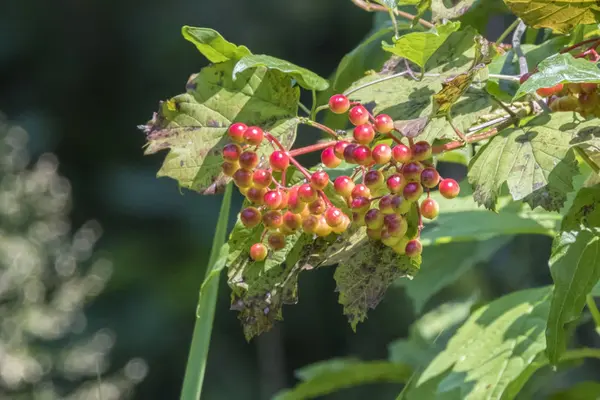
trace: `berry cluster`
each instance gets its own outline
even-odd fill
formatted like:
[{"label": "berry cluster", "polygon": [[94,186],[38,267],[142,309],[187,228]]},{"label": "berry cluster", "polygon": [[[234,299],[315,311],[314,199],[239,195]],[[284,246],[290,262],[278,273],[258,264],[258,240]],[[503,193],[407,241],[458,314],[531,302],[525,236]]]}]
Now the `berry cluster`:
[{"label": "berry cluster", "polygon": [[[286,244],[286,237],[299,231],[324,237],[332,233],[342,234],[351,223],[366,227],[370,239],[379,240],[399,253],[414,256],[420,255],[422,248],[419,237],[422,226],[421,217],[432,219],[438,215],[439,207],[436,201],[429,197],[429,191],[439,185],[440,193],[447,198],[457,197],[460,188],[454,179],[442,179],[432,162],[432,147],[424,141],[414,143],[410,138],[406,144],[392,134],[394,128],[393,119],[384,113],[374,116],[359,103],[351,103],[346,96],[338,94],[330,97],[329,109],[336,114],[348,113],[348,118],[354,127],[352,139],[334,141],[321,152],[322,165],[333,169],[344,161],[357,165],[352,176],[339,176],[332,183],[326,171],[320,170],[311,173],[302,167],[281,145],[276,138],[258,127],[235,123],[229,127],[228,134],[232,142],[223,148],[223,173],[230,177],[252,205],[241,211],[240,218],[245,227],[252,228],[262,224],[264,230],[260,242],[251,246],[250,256],[255,262],[267,258],[268,248],[263,242],[264,237],[271,250],[281,250]],[[333,185],[333,190],[345,200],[353,216],[348,216],[339,208],[334,206],[323,190],[329,185]],[[270,154],[268,167],[258,168],[260,160],[256,152],[265,138],[275,150]],[[291,163],[304,175],[305,180],[297,185],[286,186],[285,173]],[[419,215],[417,227],[411,227],[407,214],[416,209]],[[414,237],[406,237],[410,228],[419,233]],[[419,203],[425,192],[428,196]],[[394,142],[393,147],[384,142]]]}]

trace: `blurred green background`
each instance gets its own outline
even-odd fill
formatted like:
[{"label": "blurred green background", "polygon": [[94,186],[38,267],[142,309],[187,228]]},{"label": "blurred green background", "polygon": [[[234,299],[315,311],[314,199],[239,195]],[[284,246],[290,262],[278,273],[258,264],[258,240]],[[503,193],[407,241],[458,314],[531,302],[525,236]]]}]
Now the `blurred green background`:
[{"label": "blurred green background", "polygon": [[[95,251],[112,260],[114,271],[105,291],[85,309],[88,332],[107,327],[115,333],[116,341],[111,354],[111,368],[119,368],[131,358],[145,359],[149,375],[135,388],[135,399],[177,399],[181,385],[194,321],[194,315],[221,196],[203,197],[191,192],[179,192],[175,181],[154,178],[165,155],[143,156],[144,134],[135,127],[148,121],[159,101],[182,92],[188,76],[203,67],[207,61],[180,34],[181,25],[212,27],[233,43],[247,45],[254,53],[275,55],[329,77],[341,58],[357,44],[372,27],[372,15],[355,7],[347,0],[316,0],[294,1],[259,0],[87,1],[59,0],[50,3],[24,0],[2,2],[0,9],[0,110],[15,124],[22,126],[29,133],[29,147],[34,159],[46,151],[58,155],[59,173],[72,182],[73,202],[71,217],[75,229],[91,218],[99,221],[104,231]],[[305,273],[300,280],[300,304],[284,308],[285,324],[247,344],[234,312],[229,310],[229,290],[222,279],[203,399],[268,399],[275,391],[295,383],[292,371],[304,365],[331,357],[356,356],[366,359],[386,358],[388,342],[407,334],[408,327],[415,318],[410,301],[399,288],[390,290],[380,305],[353,334],[337,302],[332,268]],[[546,264],[551,241],[544,237],[516,237],[486,265],[482,265],[431,301],[427,309],[447,298],[478,293],[487,299],[515,289],[551,283]],[[377,385],[345,391],[327,398],[336,399],[393,398],[401,387],[394,385]],[[236,209],[242,204],[238,195],[234,201]]]}]

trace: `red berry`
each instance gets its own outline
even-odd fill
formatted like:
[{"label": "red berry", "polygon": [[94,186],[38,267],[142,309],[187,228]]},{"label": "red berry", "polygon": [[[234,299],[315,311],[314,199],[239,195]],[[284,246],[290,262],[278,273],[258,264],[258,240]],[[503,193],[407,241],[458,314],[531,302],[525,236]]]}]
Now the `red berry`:
[{"label": "red berry", "polygon": [[316,171],[311,175],[311,179],[310,184],[313,188],[317,190],[321,190],[325,188],[328,184],[329,182],[329,178],[328,174],[324,171]]},{"label": "red berry", "polygon": [[408,227],[407,221],[404,218],[397,214],[388,214],[384,216],[384,225],[388,232],[393,235],[402,237],[406,234]]},{"label": "red berry", "polygon": [[240,154],[242,154],[242,150],[240,146],[234,143],[230,143],[230,144],[225,145],[223,149],[223,158],[227,161],[238,161],[240,157]]},{"label": "red berry", "polygon": [[344,151],[346,147],[350,144],[350,142],[344,141],[339,141],[334,145],[334,149],[335,155],[339,158],[344,158]]},{"label": "red berry", "polygon": [[452,199],[458,196],[460,192],[460,187],[458,183],[453,179],[448,178],[442,180],[439,185],[440,194],[444,197],[448,199]]},{"label": "red berry", "polygon": [[272,175],[270,171],[268,170],[258,169],[254,171],[252,178],[253,183],[256,187],[261,188],[267,188],[272,182]]},{"label": "red berry", "polygon": [[401,215],[405,214],[409,212],[412,205],[412,203],[404,198],[403,196],[397,195],[392,197],[391,204],[392,209],[395,214]]},{"label": "red berry", "polygon": [[437,217],[439,213],[439,206],[437,202],[433,199],[432,198],[428,198],[424,200],[423,200],[420,205],[420,211],[422,216],[428,219],[433,219]]},{"label": "red berry", "polygon": [[342,114],[348,111],[349,107],[350,107],[350,103],[349,99],[345,96],[341,94],[337,94],[330,97],[329,102],[329,107],[332,112],[336,114]]},{"label": "red berry", "polygon": [[341,164],[342,160],[336,156],[333,145],[323,150],[321,154],[321,161],[326,167],[331,168],[335,168]]},{"label": "red berry", "polygon": [[375,128],[379,133],[386,134],[390,132],[391,132],[394,127],[393,121],[391,117],[388,115],[384,114],[380,114],[375,117],[375,123],[374,121]]},{"label": "red berry", "polygon": [[366,108],[361,105],[357,105],[350,109],[348,117],[351,123],[356,126],[364,124],[369,121],[369,113]]},{"label": "red berry", "polygon": [[347,176],[338,176],[334,181],[334,188],[336,192],[340,195],[344,197],[350,197],[355,185],[355,183]]},{"label": "red berry", "polygon": [[355,163],[359,164],[360,165],[367,165],[371,164],[372,161],[371,152],[370,148],[364,145],[360,145],[355,148],[352,154]]},{"label": "red berry", "polygon": [[417,200],[423,193],[423,188],[421,184],[417,182],[408,182],[404,188],[403,191],[403,195],[406,200],[413,202]]},{"label": "red berry", "polygon": [[374,190],[378,188],[383,184],[384,180],[384,176],[382,172],[377,170],[369,170],[365,175],[364,179],[364,183],[370,190]]},{"label": "red berry", "polygon": [[263,214],[262,218],[262,222],[266,229],[275,230],[281,227],[283,223],[283,217],[280,211],[272,210]]},{"label": "red berry", "polygon": [[344,220],[345,216],[341,210],[335,207],[332,207],[328,208],[325,214],[326,221],[328,225],[332,227],[336,227],[340,225]]},{"label": "red berry", "polygon": [[261,221],[262,216],[260,212],[257,208],[251,207],[247,207],[240,212],[240,219],[243,225],[248,228],[252,228],[258,225]]},{"label": "red berry", "polygon": [[361,197],[370,198],[371,194],[370,189],[364,184],[358,184],[356,185],[355,185],[351,193],[351,197],[355,198],[357,197]]},{"label": "red berry", "polygon": [[298,187],[293,187],[288,193],[288,204],[289,210],[293,212],[294,213],[301,213],[306,207],[306,203],[300,200],[298,196]]},{"label": "red berry", "polygon": [[315,233],[316,229],[319,224],[319,217],[315,215],[310,214],[304,218],[302,222],[302,228],[304,232],[309,233]]},{"label": "red berry", "polygon": [[308,208],[310,213],[315,215],[319,215],[325,212],[327,208],[327,206],[324,200],[320,198],[318,198],[312,202],[308,204]]},{"label": "red berry", "polygon": [[365,224],[369,229],[379,229],[383,227],[384,221],[384,214],[380,210],[376,209],[370,209],[366,213],[364,218]]},{"label": "red berry", "polygon": [[239,158],[239,162],[241,167],[250,170],[257,166],[259,161],[258,154],[253,151],[244,151],[240,156]]},{"label": "red berry", "polygon": [[390,195],[384,195],[379,201],[379,202],[378,206],[380,211],[384,214],[390,214],[394,213],[394,211],[392,207],[392,203],[393,197]]},{"label": "red berry", "polygon": [[351,207],[353,211],[354,212],[358,213],[365,212],[369,209],[370,203],[369,199],[365,197],[358,196],[353,199],[351,203]]},{"label": "red berry", "polygon": [[411,151],[412,151],[412,156],[413,160],[418,161],[422,161],[428,159],[432,156],[432,150],[431,146],[428,142],[424,141],[420,141],[413,144]]},{"label": "red berry", "polygon": [[252,180],[252,172],[249,170],[243,168],[239,168],[233,175],[233,179],[235,184],[240,188],[246,188],[250,187]]},{"label": "red berry", "polygon": [[275,151],[269,156],[269,161],[271,166],[274,171],[283,171],[287,169],[289,165],[289,157],[285,152],[281,151]]},{"label": "red berry", "polygon": [[520,84],[523,84],[527,79],[528,81],[529,77],[533,74],[531,73],[526,73],[522,75],[519,80],[520,82]]},{"label": "red berry", "polygon": [[283,225],[293,232],[300,228],[302,221],[301,216],[298,214],[290,212],[292,211],[287,211],[283,216]]},{"label": "red berry", "polygon": [[255,261],[259,262],[265,260],[267,256],[268,252],[268,251],[265,245],[261,243],[256,243],[250,247],[250,258]]},{"label": "red berry", "polygon": [[372,125],[367,123],[355,127],[353,131],[353,136],[356,141],[361,144],[366,145],[370,144],[374,138],[375,132]]},{"label": "red berry", "polygon": [[234,174],[239,168],[239,164],[236,162],[232,162],[224,161],[221,166],[222,170],[225,175],[230,177],[234,175]]},{"label": "red berry", "polygon": [[282,193],[278,190],[272,190],[265,193],[263,199],[263,203],[269,208],[273,210],[279,208],[283,199]]},{"label": "red berry", "polygon": [[407,180],[416,181],[420,181],[421,177],[421,173],[424,169],[422,164],[417,161],[413,161],[406,164],[402,167],[402,173]]},{"label": "red berry", "polygon": [[306,203],[309,203],[317,199],[317,191],[309,184],[303,184],[299,187],[298,192],[298,199]]},{"label": "red berry", "polygon": [[392,153],[393,157],[397,162],[401,163],[405,163],[409,162],[412,158],[412,153],[409,147],[406,146],[402,144],[398,144],[392,148]]},{"label": "red berry", "polygon": [[547,88],[543,88],[537,89],[536,93],[542,97],[548,97],[554,94],[556,94],[562,90],[564,86],[562,83],[560,83],[552,87]]},{"label": "red berry", "polygon": [[228,135],[231,139],[233,141],[239,143],[243,143],[244,141],[244,133],[247,129],[247,126],[243,123],[234,123],[229,127],[228,131]]},{"label": "red berry", "polygon": [[421,182],[424,187],[429,188],[433,188],[439,183],[440,177],[439,173],[437,171],[434,167],[426,167],[421,173]]},{"label": "red berry", "polygon": [[406,245],[405,250],[406,255],[410,257],[414,257],[420,255],[422,251],[422,245],[418,239],[414,239],[409,241]]},{"label": "red berry", "polygon": [[259,127],[255,126],[251,126],[246,129],[243,136],[246,143],[257,146],[260,145],[263,139],[264,135],[263,130]]},{"label": "red berry", "polygon": [[385,144],[378,144],[373,148],[372,153],[372,157],[376,164],[386,164],[391,160],[392,156],[392,151],[389,145]]},{"label": "red berry", "polygon": [[264,201],[264,197],[267,191],[266,188],[253,187],[249,187],[246,193],[246,197],[249,201],[253,203],[253,204],[262,205]]},{"label": "red berry", "polygon": [[346,215],[342,213],[342,221],[339,225],[332,227],[332,231],[335,233],[340,234],[344,232],[348,227],[350,223],[350,218]]},{"label": "red berry", "polygon": [[344,151],[343,156],[346,162],[351,163],[356,163],[356,161],[354,158],[354,150],[359,146],[356,144],[352,143],[347,145],[344,149]]},{"label": "red berry", "polygon": [[407,182],[406,178],[402,175],[400,174],[394,174],[387,178],[386,184],[390,192],[395,194],[398,193],[402,192],[403,189]]},{"label": "red berry", "polygon": [[275,251],[283,249],[285,247],[286,241],[285,235],[282,235],[284,234],[277,232],[275,232],[270,234],[267,240],[269,247]]}]

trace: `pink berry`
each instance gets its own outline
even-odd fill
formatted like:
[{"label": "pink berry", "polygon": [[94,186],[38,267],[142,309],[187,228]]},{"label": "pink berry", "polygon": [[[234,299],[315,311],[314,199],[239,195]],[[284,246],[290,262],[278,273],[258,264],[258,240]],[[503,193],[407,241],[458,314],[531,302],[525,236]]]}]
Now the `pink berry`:
[{"label": "pink berry", "polygon": [[389,115],[385,114],[380,114],[375,117],[375,123],[374,121],[375,128],[379,133],[386,134],[390,132],[391,132],[394,127],[393,121],[391,117]]},{"label": "pink berry", "polygon": [[429,219],[433,219],[437,217],[439,213],[439,205],[435,200],[431,198],[427,198],[421,202],[420,207],[421,215],[426,218]]},{"label": "pink berry", "polygon": [[350,143],[351,142],[343,141],[339,141],[334,145],[334,149],[335,155],[339,158],[344,158],[344,151],[346,148]]},{"label": "pink berry", "polygon": [[453,179],[448,178],[442,180],[439,185],[440,194],[444,197],[448,199],[452,199],[458,196],[460,192],[460,187],[458,183]]},{"label": "pink berry", "polygon": [[369,209],[370,203],[369,199],[365,197],[359,197],[361,196],[353,198],[353,199],[351,203],[351,207],[353,211],[354,212],[359,213],[367,211]]},{"label": "pink berry", "polygon": [[432,150],[431,146],[428,142],[424,141],[420,141],[413,144],[411,151],[412,151],[412,156],[413,160],[418,161],[422,161],[428,159],[432,156]]},{"label": "pink berry", "polygon": [[438,184],[440,180],[440,176],[436,169],[433,167],[426,167],[421,173],[421,182],[424,187],[429,188],[433,188]]},{"label": "pink berry", "polygon": [[263,201],[264,205],[265,205],[271,209],[278,209],[281,204],[282,200],[282,193],[278,190],[272,190],[266,192],[263,197]]},{"label": "pink berry", "polygon": [[268,252],[268,250],[264,244],[260,243],[256,243],[250,247],[250,258],[255,261],[260,262],[265,260],[267,256]]},{"label": "pink berry", "polygon": [[256,170],[255,170],[253,174],[252,179],[254,186],[258,187],[259,188],[267,188],[272,182],[272,173],[268,170],[258,169]]},{"label": "pink berry", "polygon": [[356,126],[364,124],[369,121],[369,113],[366,108],[361,105],[357,105],[350,109],[348,117],[351,123]]},{"label": "pink berry", "polygon": [[421,184],[417,182],[408,182],[404,188],[403,191],[403,195],[405,199],[411,202],[418,200],[418,199],[423,193],[423,188]]},{"label": "pink berry", "polygon": [[234,162],[234,161],[238,161],[241,154],[242,154],[242,150],[240,146],[234,143],[230,143],[230,144],[225,145],[223,149],[223,156],[224,160]]},{"label": "pink berry", "polygon": [[326,221],[329,226],[334,227],[339,226],[344,220],[345,216],[341,210],[335,207],[331,207],[326,211],[325,215]]},{"label": "pink berry", "polygon": [[399,174],[394,174],[387,178],[386,184],[390,192],[396,194],[402,192],[403,189],[407,182],[406,178],[403,175]]},{"label": "pink berry", "polygon": [[351,193],[351,197],[355,198],[357,197],[361,197],[370,198],[371,195],[370,190],[365,184],[358,184],[356,185],[355,185]]},{"label": "pink berry", "polygon": [[257,208],[251,207],[247,207],[241,211],[240,215],[240,219],[242,223],[245,227],[252,228],[256,226],[261,222],[262,216],[260,212]]},{"label": "pink berry", "polygon": [[297,230],[301,227],[302,221],[301,215],[296,213],[292,213],[291,211],[287,211],[283,216],[283,225],[287,228],[292,232],[296,231]]},{"label": "pink berry", "polygon": [[275,151],[269,156],[269,161],[271,166],[274,171],[285,171],[288,167],[290,162],[289,157],[285,152],[281,151]]},{"label": "pink berry", "polygon": [[349,99],[345,96],[341,94],[337,94],[330,97],[329,102],[329,107],[332,112],[336,114],[342,114],[348,111],[349,107],[350,107],[350,103]]},{"label": "pink berry", "polygon": [[280,211],[275,210],[271,210],[266,212],[262,217],[262,222],[266,229],[274,230],[279,229],[283,224],[283,217]]},{"label": "pink berry", "polygon": [[407,180],[416,181],[421,181],[421,173],[424,168],[420,162],[416,161],[411,162],[407,163],[402,167],[402,173]]},{"label": "pink berry", "polygon": [[244,141],[244,133],[247,129],[247,126],[243,123],[234,123],[229,127],[228,131],[228,135],[231,139],[233,141],[237,143],[243,143]]},{"label": "pink berry", "polygon": [[309,203],[317,199],[318,194],[316,190],[309,184],[302,184],[298,189],[298,199],[306,203]]},{"label": "pink berry", "polygon": [[406,255],[410,257],[414,257],[420,255],[422,251],[422,245],[418,239],[414,239],[409,241],[406,245],[405,249]]},{"label": "pink berry", "polygon": [[356,163],[360,165],[368,165],[372,163],[371,151],[369,147],[364,145],[360,145],[355,148],[352,154],[355,163]]},{"label": "pink berry", "polygon": [[334,181],[334,188],[336,192],[340,195],[344,197],[349,197],[355,187],[355,183],[347,176],[338,176]]},{"label": "pink berry", "polygon": [[341,164],[342,160],[336,156],[333,145],[323,150],[321,154],[321,161],[326,167],[331,168],[335,168]]},{"label": "pink berry", "polygon": [[260,127],[254,126],[250,126],[252,127],[248,127],[244,133],[244,138],[245,142],[251,145],[256,145],[256,146],[260,145],[264,137],[264,133],[262,129]]},{"label": "pink berry", "polygon": [[245,169],[251,170],[258,165],[259,160],[258,156],[256,152],[247,150],[241,153],[239,159],[239,163],[242,168],[247,168]]},{"label": "pink berry", "polygon": [[398,144],[392,148],[392,151],[393,157],[397,162],[401,163],[405,163],[409,162],[412,158],[412,156],[410,148],[402,144]]},{"label": "pink berry", "polygon": [[353,131],[353,136],[356,141],[361,144],[366,145],[370,144],[373,139],[375,135],[375,131],[371,124],[366,123],[355,127]]},{"label": "pink berry", "polygon": [[320,198],[317,198],[317,199],[310,203],[308,205],[309,212],[314,215],[318,215],[322,214],[326,211],[327,207],[327,206],[324,200]]},{"label": "pink berry", "polygon": [[372,157],[376,164],[387,164],[391,160],[392,156],[392,151],[389,145],[385,144],[378,144],[373,148],[372,153]]},{"label": "pink berry", "polygon": [[325,188],[329,182],[329,178],[328,174],[324,171],[316,171],[311,175],[311,179],[310,183],[313,188],[317,190],[321,190]]},{"label": "pink berry", "polygon": [[392,203],[393,197],[390,195],[384,195],[379,201],[378,207],[380,211],[384,214],[390,214],[394,213],[394,211],[392,207]]}]

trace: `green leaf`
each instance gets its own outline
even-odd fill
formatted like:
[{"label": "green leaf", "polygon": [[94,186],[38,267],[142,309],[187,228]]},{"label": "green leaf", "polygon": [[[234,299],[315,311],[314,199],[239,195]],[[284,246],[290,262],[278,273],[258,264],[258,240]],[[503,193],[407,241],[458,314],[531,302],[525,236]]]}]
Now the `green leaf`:
[{"label": "green leaf", "polygon": [[553,297],[548,321],[547,340],[548,344],[547,351],[549,360],[554,364],[558,362],[567,345],[567,333],[572,325],[577,322],[586,302],[586,297],[592,290],[600,278],[600,253],[599,210],[596,210],[600,196],[600,184],[594,187],[581,189],[574,201],[561,226],[561,231],[554,240],[552,255],[550,261],[550,269],[554,283]]},{"label": "green leaf", "polygon": [[410,367],[385,361],[361,361],[349,359],[347,360],[334,359],[331,363],[330,369],[327,365],[328,362],[321,362],[316,370],[318,373],[313,372],[309,375],[309,378],[292,389],[282,391],[275,396],[272,400],[301,400],[317,398],[342,389],[365,384],[385,382],[392,383],[404,383],[410,378],[412,371]]},{"label": "green leaf", "polygon": [[565,83],[569,82],[578,83],[588,82],[589,83],[600,83],[600,70],[597,65],[592,62],[582,58],[575,58],[566,52],[565,54],[556,54],[547,58],[538,65],[538,72],[530,76],[519,88],[514,98],[518,98],[525,94],[533,92],[542,87],[551,87],[561,83]]},{"label": "green leaf", "polygon": [[414,20],[418,20],[420,18],[430,9],[432,4],[432,0],[400,0],[398,5],[414,5],[418,11],[416,12]]},{"label": "green leaf", "polygon": [[194,44],[197,48],[210,62],[215,63],[224,62],[230,60],[237,60],[243,57],[251,54],[250,50],[244,46],[238,46],[229,42],[225,39],[216,31],[212,29],[187,26],[182,26],[182,34],[185,39]]},{"label": "green leaf", "polygon": [[460,22],[451,22],[437,26],[428,32],[418,32],[405,35],[396,40],[392,45],[385,42],[382,43],[382,48],[386,51],[390,52],[396,55],[407,59],[424,68],[429,59],[442,45],[448,38],[450,34],[457,31],[460,27]]},{"label": "green leaf", "polygon": [[512,12],[529,26],[536,28],[549,28],[558,33],[568,34],[575,27],[579,25],[592,24],[598,21],[600,16],[600,7],[595,0],[563,0],[559,1],[535,0],[504,0]]},{"label": "green leaf", "polygon": [[274,57],[266,55],[249,55],[240,59],[235,66],[233,70],[233,79],[236,80],[238,75],[248,69],[259,67],[263,67],[280,71],[291,76],[297,81],[299,85],[308,90],[326,90],[329,86],[328,81],[313,72],[284,60]]},{"label": "green leaf", "polygon": [[454,329],[457,324],[461,323],[469,316],[471,308],[474,304],[474,299],[470,299],[460,302],[445,303],[424,315],[410,326],[409,331],[409,337],[405,339],[399,339],[394,341],[388,345],[389,360],[395,363],[401,363],[409,365],[416,370],[427,365],[445,346],[448,338],[454,333]]},{"label": "green leaf", "polygon": [[600,383],[596,382],[589,381],[585,382],[581,382],[565,390],[560,391],[553,394],[549,397],[549,400],[585,400],[596,399],[600,398]]},{"label": "green leaf", "polygon": [[548,287],[515,292],[500,298],[474,312],[450,340],[445,350],[439,354],[429,365],[414,384],[403,394],[403,398],[412,400],[421,399],[467,400],[484,399],[489,400],[512,399],[536,369],[544,365],[543,352],[546,344],[544,333],[549,306],[550,291]]},{"label": "green leaf", "polygon": [[[149,123],[141,128],[146,132],[147,140],[145,154],[152,154],[165,149],[170,150],[157,176],[166,176],[177,180],[180,186],[206,194],[213,194],[221,191],[230,178],[226,177],[221,170],[222,159],[221,150],[225,144],[229,142],[226,132],[231,123],[241,121],[249,125],[258,125],[279,139],[287,149],[294,143],[298,121],[296,117],[300,90],[291,86],[291,79],[279,71],[271,70],[261,67],[241,73],[235,82],[231,77],[235,61],[228,61],[203,68],[200,73],[191,77],[186,86],[187,92],[160,104],[160,109]],[[272,147],[266,142],[258,150],[259,156],[265,156],[272,151]]]},{"label": "green leaf", "polygon": [[196,320],[182,390],[182,399],[196,399],[200,398],[204,377],[217,299],[220,273],[224,267],[229,247],[225,243],[232,193],[232,184],[229,184],[226,189],[221,206],[215,231],[205,279],[201,287],[196,313]]},{"label": "green leaf", "polygon": [[498,193],[505,181],[514,200],[524,200],[534,207],[540,206],[548,210],[560,210],[566,199],[566,194],[573,189],[572,179],[578,172],[577,164],[572,149],[573,145],[597,140],[595,133],[597,129],[595,121],[588,121],[577,124],[573,123],[573,117],[568,113],[554,113],[550,115],[542,115],[535,118],[522,127],[506,129],[494,137],[480,149],[470,163],[468,178],[474,189],[474,198],[480,204],[494,210]]},{"label": "green leaf", "polygon": [[458,18],[465,14],[473,7],[477,0],[464,0],[454,1],[450,3],[452,7],[446,7],[447,2],[443,0],[432,0],[431,8],[432,12],[432,21],[436,22],[436,23],[442,20],[448,20]]}]

